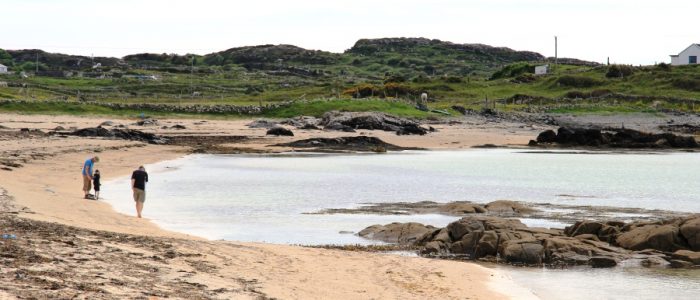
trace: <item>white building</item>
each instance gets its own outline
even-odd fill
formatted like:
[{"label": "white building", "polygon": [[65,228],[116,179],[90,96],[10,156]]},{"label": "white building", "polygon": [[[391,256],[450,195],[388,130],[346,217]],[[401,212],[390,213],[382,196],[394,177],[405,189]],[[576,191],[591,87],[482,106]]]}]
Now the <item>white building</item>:
[{"label": "white building", "polygon": [[7,66],[0,64],[0,74],[4,74],[8,73],[8,69]]},{"label": "white building", "polygon": [[679,65],[698,64],[699,62],[698,57],[700,57],[700,44],[693,44],[681,52],[677,55],[671,55],[671,65]]},{"label": "white building", "polygon": [[542,65],[540,66],[536,66],[535,69],[535,75],[545,75],[547,74],[549,69],[549,65]]}]

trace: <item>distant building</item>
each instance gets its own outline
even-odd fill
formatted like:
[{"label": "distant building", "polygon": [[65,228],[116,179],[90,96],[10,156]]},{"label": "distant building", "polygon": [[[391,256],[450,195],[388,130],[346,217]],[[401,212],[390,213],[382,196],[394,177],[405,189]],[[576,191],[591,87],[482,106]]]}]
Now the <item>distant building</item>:
[{"label": "distant building", "polygon": [[0,74],[4,74],[8,73],[8,67],[4,65],[0,64]]},{"label": "distant building", "polygon": [[698,64],[698,57],[700,57],[700,44],[693,44],[681,52],[677,55],[671,55],[671,65],[679,65]]},{"label": "distant building", "polygon": [[535,69],[535,75],[544,75],[548,74],[549,66],[550,65],[543,65],[539,66],[536,66]]}]

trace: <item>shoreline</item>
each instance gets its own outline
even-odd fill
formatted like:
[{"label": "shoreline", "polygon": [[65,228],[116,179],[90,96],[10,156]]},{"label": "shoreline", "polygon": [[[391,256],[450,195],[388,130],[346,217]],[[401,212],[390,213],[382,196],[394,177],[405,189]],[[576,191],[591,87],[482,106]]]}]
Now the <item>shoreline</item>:
[{"label": "shoreline", "polygon": [[[97,152],[102,161],[96,165],[107,181],[127,175],[135,166],[182,157],[186,151],[182,147],[143,145],[135,142],[94,139],[76,139],[54,140],[50,139],[37,146],[36,141],[9,146],[7,150],[47,148],[73,147],[72,152],[54,154],[26,162],[24,166],[13,171],[0,173],[1,187],[6,189],[14,205],[27,208],[17,214],[17,218],[77,228],[146,237],[166,241],[181,252],[200,253],[204,256],[201,263],[214,266],[216,271],[201,269],[194,280],[191,275],[184,278],[174,268],[157,275],[160,281],[168,283],[175,279],[199,284],[201,289],[209,292],[224,289],[236,296],[316,299],[331,296],[350,298],[363,298],[374,296],[385,298],[455,298],[467,296],[478,299],[503,299],[512,297],[503,293],[510,290],[506,285],[517,286],[515,282],[499,282],[497,289],[488,284],[497,272],[482,266],[466,262],[458,263],[420,258],[410,258],[368,253],[352,253],[336,250],[314,249],[283,245],[205,240],[199,237],[164,230],[148,219],[139,219],[118,213],[109,203],[83,200],[79,191],[79,171],[82,161],[91,153]],[[139,292],[127,286],[108,291],[114,295],[131,297]],[[192,262],[176,257],[168,264],[184,268]],[[226,284],[216,277],[230,277],[236,283],[226,290]],[[98,120],[84,118],[76,121],[93,124]],[[144,246],[128,244],[133,249]],[[241,280],[253,283],[240,285]],[[238,249],[248,249],[243,253],[238,253]],[[35,295],[43,295],[39,289]]]}]

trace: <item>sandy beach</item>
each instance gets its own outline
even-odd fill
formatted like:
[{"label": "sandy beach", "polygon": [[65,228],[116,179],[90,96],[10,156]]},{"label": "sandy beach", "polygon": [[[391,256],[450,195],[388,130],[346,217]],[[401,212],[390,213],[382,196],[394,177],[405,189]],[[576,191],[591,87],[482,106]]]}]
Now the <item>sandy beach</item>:
[{"label": "sandy beach", "polygon": [[[272,299],[497,299],[532,297],[502,274],[476,264],[383,254],[307,248],[283,245],[204,240],[198,237],[162,230],[148,220],[148,204],[143,219],[117,213],[106,202],[82,200],[80,171],[83,161],[91,155],[100,155],[98,166],[105,180],[127,175],[137,166],[181,157],[192,151],[186,147],[153,145],[138,142],[97,138],[62,137],[31,133],[31,128],[45,132],[58,126],[81,128],[96,126],[108,119],[96,117],[52,116],[0,114],[1,160],[12,166],[0,171],[2,231],[17,234],[17,240],[3,240],[0,275],[5,283],[0,289],[8,297],[103,299],[137,298]],[[439,131],[426,136],[398,136],[390,132],[362,131],[358,134],[374,136],[400,146],[433,149],[461,149],[483,144],[524,145],[542,128],[476,124],[432,125]],[[159,120],[159,126],[144,127],[131,125],[135,120],[109,118],[112,122],[159,134],[248,136],[247,140],[225,146],[242,151],[276,152],[293,150],[268,145],[311,137],[336,137],[350,134],[324,131],[295,131],[295,137],[265,137],[265,129],[251,129],[244,125],[251,120],[197,120],[179,119]],[[186,126],[184,130],[161,129],[175,124]],[[21,128],[30,128],[30,133],[17,134]]]}]

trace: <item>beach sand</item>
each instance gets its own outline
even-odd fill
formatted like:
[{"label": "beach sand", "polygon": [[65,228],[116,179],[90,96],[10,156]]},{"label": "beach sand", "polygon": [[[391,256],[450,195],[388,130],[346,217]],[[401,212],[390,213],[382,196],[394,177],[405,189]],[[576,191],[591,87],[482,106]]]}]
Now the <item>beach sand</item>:
[{"label": "beach sand", "polygon": [[[215,241],[164,230],[145,219],[116,213],[107,203],[82,199],[80,170],[84,161],[92,155],[100,155],[100,162],[95,166],[102,171],[103,180],[127,175],[139,165],[181,157],[190,151],[184,147],[149,145],[139,142],[93,138],[15,135],[19,128],[53,129],[57,126],[82,128],[96,126],[107,119],[96,117],[50,116],[0,114],[0,124],[8,128],[0,131],[0,159],[22,164],[8,171],[0,169],[0,231],[14,233],[19,237],[15,240],[3,240],[0,244],[4,254],[0,256],[0,297],[107,299],[136,298],[270,299],[499,299],[533,297],[525,289],[519,288],[504,275],[473,263],[350,251],[318,249],[284,245]],[[384,132],[364,132],[401,146],[434,149],[460,149],[482,144],[525,144],[536,131],[531,128],[489,128],[463,124],[455,126],[445,125],[426,137],[400,136]],[[213,135],[245,135],[255,138],[231,147],[272,151],[268,145],[310,137],[347,135],[335,132],[299,131],[296,137],[272,138],[264,136],[265,129],[250,129],[245,126],[250,120],[205,120],[171,119],[159,121],[163,126],[181,124],[187,127],[176,134]],[[158,127],[131,127],[159,133],[167,131]],[[129,124],[135,120],[109,118],[116,123]],[[148,217],[148,203],[144,212]]]}]

